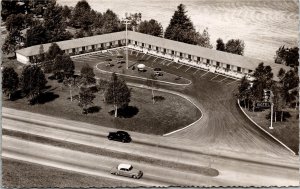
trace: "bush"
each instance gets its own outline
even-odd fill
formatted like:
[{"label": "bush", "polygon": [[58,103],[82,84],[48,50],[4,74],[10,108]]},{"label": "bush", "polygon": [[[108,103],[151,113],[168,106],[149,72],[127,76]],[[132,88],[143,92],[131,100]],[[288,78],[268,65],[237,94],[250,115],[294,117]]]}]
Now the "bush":
[{"label": "bush", "polygon": [[154,99],[156,102],[165,100],[166,99],[162,96],[155,96],[151,99],[155,98]]}]

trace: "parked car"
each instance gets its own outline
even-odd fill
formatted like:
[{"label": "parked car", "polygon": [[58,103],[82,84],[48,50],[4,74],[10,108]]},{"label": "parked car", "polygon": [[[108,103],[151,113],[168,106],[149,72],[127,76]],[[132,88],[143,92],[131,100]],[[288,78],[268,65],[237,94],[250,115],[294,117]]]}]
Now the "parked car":
[{"label": "parked car", "polygon": [[109,132],[108,136],[106,137],[110,140],[119,141],[125,143],[125,142],[128,143],[132,141],[130,140],[132,140],[130,136],[127,132],[123,131],[118,131],[116,132]]},{"label": "parked car", "polygon": [[138,179],[142,177],[143,173],[143,172],[134,168],[133,167],[132,165],[128,164],[120,164],[116,167],[113,167],[110,171],[111,174],[116,175],[124,176],[133,178]]}]

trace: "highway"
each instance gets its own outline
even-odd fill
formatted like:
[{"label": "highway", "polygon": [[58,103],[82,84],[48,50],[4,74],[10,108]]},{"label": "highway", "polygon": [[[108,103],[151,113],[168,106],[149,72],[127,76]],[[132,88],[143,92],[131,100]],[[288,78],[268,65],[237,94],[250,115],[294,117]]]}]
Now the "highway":
[{"label": "highway", "polygon": [[[79,144],[99,149],[111,150],[113,154],[117,153],[122,154],[131,154],[142,159],[130,160],[118,157],[87,153],[55,146],[25,140],[5,135],[3,137],[3,149],[2,153],[3,157],[16,159],[69,170],[94,175],[128,181],[147,186],[193,185],[196,186],[232,186],[236,185],[251,186],[263,186],[274,185],[278,186],[293,185],[298,185],[298,162],[297,157],[289,156],[272,156],[244,154],[218,150],[213,151],[194,145],[188,140],[179,139],[175,140],[171,137],[153,136],[132,132],[133,143],[125,144],[107,140],[106,135],[111,129],[84,123],[61,119],[22,111],[3,108],[3,128],[7,130],[11,130],[45,137],[74,144]],[[136,167],[144,171],[144,177],[140,180],[134,180],[127,178],[114,176],[109,174],[109,170],[114,166],[124,162],[131,163]],[[219,172],[219,176],[211,176],[207,174],[197,174],[188,169],[189,166],[193,166],[199,169],[207,170],[210,168]],[[156,165],[157,160],[165,161],[166,166]],[[170,164],[179,165],[180,168],[173,168],[169,166]],[[148,160],[153,163],[146,163],[144,159]]]}]

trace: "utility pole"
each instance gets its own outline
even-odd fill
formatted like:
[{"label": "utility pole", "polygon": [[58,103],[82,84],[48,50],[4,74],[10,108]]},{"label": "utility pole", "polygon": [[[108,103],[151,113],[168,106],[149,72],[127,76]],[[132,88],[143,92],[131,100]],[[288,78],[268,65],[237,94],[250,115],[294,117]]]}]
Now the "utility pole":
[{"label": "utility pole", "polygon": [[274,96],[272,91],[270,89],[271,106],[271,121],[269,129],[274,129],[273,126],[273,108],[274,110],[273,105],[274,107],[273,100],[273,96]]},{"label": "utility pole", "polygon": [[128,69],[128,29],[127,25],[130,24],[130,21],[127,17],[127,13],[125,13],[125,19],[123,19],[123,21],[126,26],[126,69]]}]

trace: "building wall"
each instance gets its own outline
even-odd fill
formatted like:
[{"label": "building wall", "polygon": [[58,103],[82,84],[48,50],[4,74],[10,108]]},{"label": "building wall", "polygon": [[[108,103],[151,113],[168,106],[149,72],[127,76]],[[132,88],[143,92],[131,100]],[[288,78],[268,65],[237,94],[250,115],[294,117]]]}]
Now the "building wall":
[{"label": "building wall", "polygon": [[24,64],[28,64],[29,62],[29,57],[27,57],[18,53],[16,53],[17,61],[18,61]]}]

